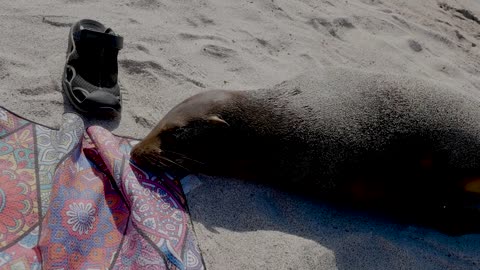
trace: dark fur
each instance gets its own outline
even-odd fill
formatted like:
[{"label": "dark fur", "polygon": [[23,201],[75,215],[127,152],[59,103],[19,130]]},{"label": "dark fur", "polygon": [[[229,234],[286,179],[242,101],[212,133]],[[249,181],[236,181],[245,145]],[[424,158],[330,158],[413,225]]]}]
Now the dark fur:
[{"label": "dark fur", "polygon": [[[396,206],[425,206],[431,209],[463,209],[468,195],[463,189],[465,182],[480,176],[480,93],[400,76],[389,76],[337,69],[313,72],[268,89],[252,91],[210,91],[190,98],[170,111],[154,130],[132,151],[132,157],[141,163],[153,164],[161,155],[186,168],[209,174],[250,178],[310,194],[379,202],[387,201]],[[209,118],[216,115],[225,122]]]}]

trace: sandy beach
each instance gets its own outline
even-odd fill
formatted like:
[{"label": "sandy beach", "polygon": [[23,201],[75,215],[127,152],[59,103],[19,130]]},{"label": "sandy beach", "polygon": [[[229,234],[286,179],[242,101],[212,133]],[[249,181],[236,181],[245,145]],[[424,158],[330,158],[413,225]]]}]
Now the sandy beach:
[{"label": "sandy beach", "polygon": [[[57,127],[62,123],[62,113],[74,111],[62,93],[61,80],[70,25],[83,18],[97,19],[124,37],[124,47],[119,54],[119,76],[123,97],[122,117],[110,121],[85,119],[87,125],[102,125],[118,135],[142,138],[175,105],[187,97],[210,89],[247,90],[270,87],[312,69],[330,66],[361,69],[386,74],[402,74],[436,81],[457,89],[480,93],[480,2],[476,0],[380,0],[247,0],[243,1],[229,0],[169,1],[165,0],[36,0],[3,1],[0,7],[1,37],[0,42],[0,105],[24,117],[48,126]],[[480,269],[480,235],[448,236],[433,230],[322,205],[271,189],[240,181],[199,176],[200,185],[186,194],[200,248],[208,269]]]}]

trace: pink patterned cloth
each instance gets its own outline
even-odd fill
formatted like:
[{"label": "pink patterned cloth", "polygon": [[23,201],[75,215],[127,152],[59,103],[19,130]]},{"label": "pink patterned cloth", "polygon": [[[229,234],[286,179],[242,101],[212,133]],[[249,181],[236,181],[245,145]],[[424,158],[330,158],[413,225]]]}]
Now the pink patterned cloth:
[{"label": "pink patterned cloth", "polygon": [[7,269],[144,269],[204,269],[202,258],[196,243],[188,213],[184,194],[177,178],[167,173],[154,175],[141,169],[129,161],[129,153],[134,140],[115,136],[101,127],[91,127],[85,132],[80,118],[73,114],[64,115],[65,125],[57,131],[28,121],[0,108],[0,269]]}]

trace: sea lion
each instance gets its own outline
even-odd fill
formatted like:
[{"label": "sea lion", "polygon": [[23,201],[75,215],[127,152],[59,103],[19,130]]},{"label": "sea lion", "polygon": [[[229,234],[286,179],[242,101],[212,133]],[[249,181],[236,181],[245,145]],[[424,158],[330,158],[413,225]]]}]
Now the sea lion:
[{"label": "sea lion", "polygon": [[403,76],[376,74],[349,69],[336,68],[313,71],[267,89],[247,91],[208,91],[191,97],[174,107],[144,139],[134,147],[131,153],[133,160],[140,164],[158,166],[175,166],[212,175],[224,175],[256,180],[312,195],[372,202],[387,201],[394,205],[426,206],[436,209],[457,209],[459,205],[465,206],[466,197],[479,195],[480,171],[480,92],[471,90],[454,88],[434,82]]}]

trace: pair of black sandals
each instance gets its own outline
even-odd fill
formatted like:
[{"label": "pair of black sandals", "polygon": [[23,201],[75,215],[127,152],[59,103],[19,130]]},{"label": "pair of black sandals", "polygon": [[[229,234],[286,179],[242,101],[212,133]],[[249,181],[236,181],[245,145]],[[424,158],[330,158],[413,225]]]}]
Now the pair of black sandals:
[{"label": "pair of black sandals", "polygon": [[105,27],[101,22],[85,19],[77,22],[71,27],[68,40],[67,57],[63,75],[62,84],[65,94],[75,109],[84,114],[92,114],[97,116],[116,115],[120,114],[122,107],[122,100],[120,88],[118,82],[118,63],[117,59],[118,53],[123,47],[123,37],[119,36],[111,29]]}]

